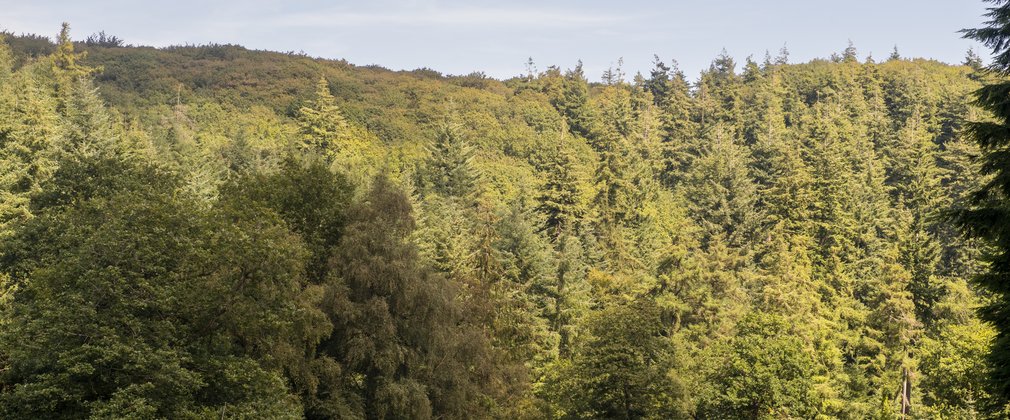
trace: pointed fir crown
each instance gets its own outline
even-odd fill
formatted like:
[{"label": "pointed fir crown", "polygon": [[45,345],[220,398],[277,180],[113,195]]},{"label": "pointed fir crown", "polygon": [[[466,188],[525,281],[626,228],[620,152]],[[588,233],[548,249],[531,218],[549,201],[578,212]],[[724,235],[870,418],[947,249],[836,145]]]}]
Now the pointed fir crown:
[{"label": "pointed fir crown", "polygon": [[70,25],[64,22],[57,37],[57,51],[52,55],[53,67],[59,73],[65,74],[73,78],[77,78],[86,77],[102,71],[101,67],[90,67],[80,64],[87,56],[87,52],[76,53],[74,47],[73,42],[70,37]]},{"label": "pointed fir crown", "polygon": [[299,109],[298,120],[300,131],[303,137],[304,146],[314,150],[329,159],[341,148],[350,135],[349,130],[349,125],[336,102],[334,96],[330,93],[329,84],[325,77],[321,77],[316,85],[315,97]]},{"label": "pointed fir crown", "polygon": [[458,121],[458,117],[453,113],[442,122],[436,129],[436,137],[429,149],[429,158],[427,162],[428,180],[437,193],[450,197],[457,197],[464,198],[472,196],[476,191],[479,181],[479,175],[472,161],[474,152],[472,147],[462,132],[462,124]]}]

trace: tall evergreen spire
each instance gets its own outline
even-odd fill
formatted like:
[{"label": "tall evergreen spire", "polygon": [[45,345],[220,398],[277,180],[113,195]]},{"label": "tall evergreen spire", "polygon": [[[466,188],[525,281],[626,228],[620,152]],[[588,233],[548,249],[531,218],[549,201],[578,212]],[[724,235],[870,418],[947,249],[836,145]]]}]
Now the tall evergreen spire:
[{"label": "tall evergreen spire", "polygon": [[[976,92],[976,103],[991,114],[993,121],[973,121],[969,126],[969,132],[981,148],[982,173],[991,179],[975,195],[975,199],[970,207],[960,212],[959,221],[970,233],[985,240],[993,247],[988,270],[976,280],[991,293],[993,297],[981,312],[983,318],[995,326],[997,333],[992,345],[989,359],[992,370],[991,380],[1000,397],[1005,401],[1010,400],[1010,110],[1005,99],[1010,95],[1010,82],[1003,78],[995,78]],[[1010,2],[1003,0],[993,0],[987,15],[990,19],[982,28],[964,30],[965,37],[979,41],[992,50],[993,60],[989,68],[993,72],[1002,76],[1010,74]]]}]

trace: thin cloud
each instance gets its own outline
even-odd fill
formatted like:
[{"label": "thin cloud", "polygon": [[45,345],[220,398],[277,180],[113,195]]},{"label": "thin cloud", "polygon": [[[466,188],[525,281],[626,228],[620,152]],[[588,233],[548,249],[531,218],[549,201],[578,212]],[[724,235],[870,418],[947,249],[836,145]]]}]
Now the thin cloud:
[{"label": "thin cloud", "polygon": [[314,27],[387,25],[414,26],[445,25],[450,26],[512,26],[585,27],[614,25],[631,20],[632,16],[605,15],[601,14],[573,13],[571,11],[526,9],[451,9],[438,10],[375,12],[366,13],[333,11],[329,12],[289,14],[273,19],[272,24],[281,27]]}]

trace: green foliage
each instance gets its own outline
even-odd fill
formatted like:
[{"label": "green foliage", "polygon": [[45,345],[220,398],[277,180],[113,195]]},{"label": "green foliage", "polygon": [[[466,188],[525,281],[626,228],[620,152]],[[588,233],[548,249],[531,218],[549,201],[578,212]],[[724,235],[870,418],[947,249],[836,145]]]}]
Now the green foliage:
[{"label": "green foliage", "polygon": [[351,208],[344,236],[331,261],[333,274],[327,285],[327,295],[324,307],[336,329],[323,348],[344,365],[349,378],[355,378],[354,392],[360,397],[362,411],[370,418],[390,418],[465,417],[488,410],[486,403],[496,390],[485,377],[493,367],[487,365],[491,356],[487,341],[476,328],[464,323],[454,285],[421,264],[415,246],[406,240],[415,227],[409,200],[384,178],[378,178],[360,203]]},{"label": "green foliage", "polygon": [[688,418],[684,400],[687,391],[674,370],[672,349],[669,341],[661,335],[662,326],[657,308],[650,301],[616,304],[595,314],[587,319],[589,336],[577,350],[570,363],[562,364],[555,374],[557,401],[561,404],[560,415],[565,418],[615,418],[626,419],[649,418]]},{"label": "green foliage", "polygon": [[749,248],[760,232],[763,216],[757,206],[758,202],[757,186],[749,175],[749,159],[746,149],[735,143],[726,129],[716,126],[707,136],[708,144],[690,167],[690,172],[686,174],[683,186],[692,214],[704,231],[703,241],[707,242],[718,238],[735,247]]},{"label": "green foliage", "polygon": [[575,68],[566,72],[563,79],[561,95],[552,99],[552,103],[566,119],[571,131],[583,137],[588,137],[591,130],[592,116],[588,103],[588,83],[582,69],[582,63],[580,62]]},{"label": "green foliage", "polygon": [[454,197],[464,199],[473,199],[477,190],[478,174],[474,168],[473,159],[474,153],[472,147],[462,133],[458,122],[450,120],[439,125],[435,141],[429,150],[430,156],[426,164],[424,186],[430,185],[431,191],[446,197]]},{"label": "green foliage", "polygon": [[298,121],[303,147],[328,159],[332,160],[337,153],[346,147],[349,130],[348,123],[344,118],[336,104],[334,98],[331,94],[329,84],[325,78],[320,78],[317,85],[314,99],[298,110]]},{"label": "green foliage", "polygon": [[[996,332],[988,359],[991,367],[989,378],[995,386],[994,393],[1004,402],[1010,400],[1010,326],[1010,297],[1007,290],[1010,255],[1010,235],[1006,234],[1007,208],[1010,180],[1007,170],[1010,116],[1004,100],[1010,85],[1003,77],[995,77],[975,92],[976,104],[992,115],[990,119],[969,122],[969,134],[981,149],[981,172],[986,178],[986,182],[974,192],[973,200],[959,214],[959,222],[970,234],[987,242],[991,247],[986,256],[988,264],[985,271],[977,277],[977,282],[994,296],[982,310],[982,318],[994,325]],[[982,28],[965,30],[965,35],[990,47],[994,56],[991,70],[998,76],[1004,76],[1010,68],[1010,49],[1006,48],[1007,38],[1005,34],[1010,5],[1002,1],[994,1],[987,15],[992,19]]]},{"label": "green foliage", "polygon": [[2,187],[0,194],[0,236],[10,233],[10,224],[20,220],[30,219],[32,215],[29,206],[31,194],[38,192],[39,185],[47,180],[56,169],[55,157],[58,145],[64,137],[64,127],[56,110],[57,103],[53,98],[53,93],[45,83],[47,75],[45,67],[35,65],[21,69],[4,84],[4,95],[0,96],[0,112],[4,113],[0,121],[0,163],[0,180]]},{"label": "green foliage", "polygon": [[540,191],[538,199],[540,212],[546,216],[545,228],[550,236],[555,239],[573,232],[577,229],[579,221],[584,217],[585,210],[580,197],[579,185],[580,181],[574,171],[574,163],[570,155],[565,150],[559,150],[550,154],[545,165],[546,177],[544,184]]},{"label": "green foliage", "polygon": [[344,176],[330,172],[320,160],[301,161],[290,157],[282,163],[279,171],[272,173],[253,173],[225,187],[223,195],[238,203],[255,203],[275,211],[286,223],[289,228],[300,236],[312,254],[312,260],[308,268],[309,277],[315,285],[322,283],[326,277],[327,263],[335,246],[339,243],[346,220],[346,212],[351,201],[353,187]]},{"label": "green foliage", "polygon": [[923,381],[934,384],[924,397],[929,405],[939,414],[944,413],[952,417],[957,416],[964,418],[980,417],[991,403],[990,386],[985,380],[990,374],[985,359],[995,334],[992,328],[982,323],[976,321],[966,325],[947,325],[935,339],[927,339],[924,344],[920,366],[925,377]]},{"label": "green foliage", "polygon": [[[113,188],[73,197],[38,210],[39,214],[4,243],[4,271],[12,274],[4,288],[13,291],[4,309],[0,352],[7,360],[2,380],[6,385],[1,404],[6,417],[72,418],[83,415],[183,417],[232,408],[247,415],[257,412],[293,415],[301,410],[288,393],[278,371],[297,347],[318,339],[323,319],[304,289],[304,246],[282,226],[247,210],[237,213],[223,207],[221,220],[177,194],[178,180],[114,161],[85,159],[81,163],[69,162],[56,173],[51,189],[58,190],[69,181],[97,185],[111,180],[79,179],[84,173],[115,177]],[[18,338],[32,335],[31,342]]]},{"label": "green foliage", "polygon": [[721,418],[738,416],[757,419],[774,418],[810,418],[817,412],[818,402],[812,392],[813,385],[814,361],[812,356],[799,338],[791,333],[786,322],[780,317],[756,313],[749,316],[738,325],[736,334],[716,347],[709,376],[714,381],[708,394],[703,395],[698,414],[706,418]]},{"label": "green foliage", "polygon": [[[114,40],[74,43],[65,27],[55,44],[39,37],[7,35],[0,51],[0,417],[115,418],[883,418],[896,415],[1000,417],[1002,407],[998,364],[983,363],[989,342],[1001,343],[1004,136],[1001,111],[1007,88],[973,59],[964,67],[910,59],[860,63],[853,45],[833,59],[788,65],[786,53],[741,65],[723,52],[695,82],[658,58],[650,75],[625,82],[620,66],[607,72],[605,84],[588,83],[580,65],[566,72],[555,66],[502,82],[481,75],[445,76],[427,69],[405,72],[224,45],[155,48],[122,46]],[[953,207],[979,237],[965,238],[939,216]],[[986,117],[967,98],[986,79],[979,103],[996,117]],[[998,47],[998,31],[969,32]],[[986,304],[993,330],[971,310]],[[979,292],[968,279],[987,270]]]}]

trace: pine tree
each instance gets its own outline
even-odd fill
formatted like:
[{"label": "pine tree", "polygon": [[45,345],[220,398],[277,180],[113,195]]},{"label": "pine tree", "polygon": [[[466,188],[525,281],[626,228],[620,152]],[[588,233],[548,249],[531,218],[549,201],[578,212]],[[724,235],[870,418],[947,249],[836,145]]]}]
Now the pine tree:
[{"label": "pine tree", "polygon": [[60,83],[68,85],[78,79],[84,78],[100,71],[100,69],[85,66],[79,63],[87,57],[87,52],[75,53],[74,45],[69,33],[70,27],[68,23],[63,22],[60,33],[57,36],[56,44],[57,48],[55,53],[51,57],[53,67],[56,73],[66,79],[60,80]]},{"label": "pine tree", "polygon": [[901,60],[901,56],[898,49],[897,45],[896,44],[893,48],[893,49],[888,58],[888,61],[894,61]]},{"label": "pine tree", "polygon": [[606,70],[604,72],[601,79],[604,84],[610,86],[619,85],[624,83],[626,81],[624,79],[625,75],[622,69],[623,65],[623,58],[619,58],[616,67],[612,65]]},{"label": "pine tree", "polygon": [[755,94],[756,121],[750,131],[753,142],[752,148],[754,173],[755,179],[759,186],[762,206],[768,214],[770,224],[781,224],[784,230],[789,233],[810,232],[810,224],[815,203],[814,181],[811,169],[804,156],[808,153],[805,146],[786,126],[782,97],[784,93],[778,73],[773,71],[760,86]]},{"label": "pine tree", "polygon": [[0,99],[0,112],[4,113],[0,121],[0,237],[9,233],[13,223],[31,218],[30,196],[39,191],[40,186],[57,170],[56,151],[64,137],[65,129],[57,113],[57,102],[53,97],[53,93],[47,88],[49,79],[40,65],[32,65],[21,69],[11,78],[9,88]]},{"label": "pine tree", "polygon": [[553,278],[556,269],[553,250],[545,237],[536,232],[533,220],[533,213],[523,208],[521,202],[517,201],[500,211],[494,230],[496,234],[492,245],[497,255],[500,272],[495,280],[496,327],[499,331],[495,336],[507,339],[509,343],[509,356],[532,368],[539,369],[552,357],[557,354],[557,335],[549,330],[549,322],[558,294]]},{"label": "pine tree", "polygon": [[667,65],[660,59],[658,55],[654,55],[653,68],[650,72],[650,77],[644,82],[644,88],[652,94],[654,105],[659,106],[665,102],[670,94],[671,86],[671,67]]},{"label": "pine tree", "polygon": [[476,198],[479,176],[473,162],[473,150],[462,132],[460,124],[451,118],[438,126],[435,140],[429,150],[429,157],[426,163],[425,174],[425,185],[429,185],[432,191],[446,197],[452,197],[467,200]]},{"label": "pine tree", "polygon": [[842,61],[846,63],[854,63],[858,62],[857,51],[853,44],[851,40],[850,40],[842,55]]},{"label": "pine tree", "polygon": [[778,55],[776,56],[774,64],[778,65],[783,65],[788,64],[789,51],[785,43],[780,50]]},{"label": "pine tree", "polygon": [[746,149],[735,142],[728,130],[720,126],[716,126],[708,134],[708,143],[698,158],[694,161],[684,182],[683,190],[689,204],[690,213],[703,229],[703,244],[721,238],[734,248],[747,249],[758,240],[765,218],[758,206],[757,186],[752,179],[749,172],[750,156]]},{"label": "pine tree", "polygon": [[551,104],[566,118],[571,132],[584,137],[588,137],[592,128],[592,118],[591,111],[588,105],[588,83],[583,72],[581,60],[574,69],[565,72],[562,87],[562,95],[554,100]]},{"label": "pine tree", "polygon": [[763,77],[763,71],[756,61],[753,60],[752,56],[748,56],[746,59],[743,71],[741,77],[744,84],[752,84],[754,83]]},{"label": "pine tree", "polygon": [[[1008,155],[1010,115],[1004,104],[1010,88],[1010,82],[1003,80],[992,80],[976,92],[977,104],[992,115],[993,120],[972,122],[969,126],[970,134],[982,149],[982,173],[992,178],[977,191],[971,207],[960,212],[959,222],[972,234],[989,242],[994,250],[988,257],[990,264],[986,272],[977,278],[977,283],[993,294],[993,298],[981,312],[983,319],[992,323],[997,332],[988,357],[992,367],[990,378],[995,387],[996,396],[1003,401],[1010,400],[1010,291],[1007,287],[1010,282],[1010,234],[1006,231],[1010,224],[1008,209],[1010,191],[1010,178],[1007,171],[1010,166]],[[996,75],[1004,76],[1010,72],[1010,48],[1006,48],[1010,38],[1006,34],[1010,24],[1010,4],[1004,1],[997,0],[986,15],[991,19],[981,28],[964,30],[965,36],[978,41],[991,48],[994,56],[990,68]]]},{"label": "pine tree", "polygon": [[981,57],[977,54],[973,48],[969,48],[966,53],[964,60],[961,64],[970,67],[974,71],[980,71],[983,67],[983,63]]},{"label": "pine tree", "polygon": [[568,233],[564,233],[556,240],[555,251],[555,258],[557,262],[557,269],[554,276],[554,288],[556,292],[555,305],[548,317],[552,331],[558,333],[558,352],[560,357],[569,357],[578,336],[578,326],[581,320],[593,303],[590,298],[588,287],[585,281],[587,265],[585,261],[585,251],[578,237]]},{"label": "pine tree", "polygon": [[6,35],[0,35],[0,88],[5,89],[8,87],[9,80],[13,71],[14,62],[11,50],[10,49]]},{"label": "pine tree", "polygon": [[336,104],[335,99],[330,92],[328,81],[322,76],[316,84],[315,98],[306,105],[299,109],[298,120],[303,147],[322,156],[331,162],[335,159],[336,155],[342,151],[350,136],[349,125]]},{"label": "pine tree", "polygon": [[938,210],[946,206],[942,201],[941,172],[937,165],[939,150],[919,113],[915,113],[898,133],[898,144],[887,149],[892,153],[889,181],[896,187],[891,191],[898,196],[899,228],[904,231],[901,240],[902,261],[913,277],[911,284],[919,320],[929,323],[932,319],[932,307],[941,297],[942,285],[937,277],[941,250],[936,238],[937,230],[935,223]]},{"label": "pine tree", "polygon": [[551,239],[556,242],[562,235],[574,233],[585,212],[580,196],[579,185],[580,181],[574,171],[574,163],[568,151],[560,148],[549,155],[546,165],[546,180],[541,189],[538,196],[539,205],[538,209],[546,216],[544,227]]},{"label": "pine tree", "polygon": [[[945,149],[941,154],[942,168],[944,172],[942,183],[946,195],[950,201],[949,208],[955,211],[969,207],[974,193],[983,185],[983,177],[979,160],[980,148],[978,144],[970,140],[962,133],[956,139],[945,144]],[[939,241],[944,244],[942,260],[943,274],[951,278],[970,279],[982,273],[985,265],[979,238],[966,237],[958,227],[951,224],[945,224]]]},{"label": "pine tree", "polygon": [[674,62],[668,82],[667,93],[658,104],[661,134],[660,145],[660,153],[662,160],[662,165],[660,171],[660,177],[667,186],[674,186],[682,177],[693,156],[697,153],[697,147],[696,140],[698,129],[691,117],[694,104],[690,94],[690,86],[683,73]]},{"label": "pine tree", "polygon": [[121,154],[125,152],[124,144],[118,140],[114,128],[112,119],[97,91],[90,81],[83,79],[78,79],[71,90],[71,95],[63,112],[68,130],[65,142],[61,147],[64,153],[80,157]]},{"label": "pine tree", "polygon": [[740,99],[741,78],[736,73],[736,64],[732,57],[724,49],[716,59],[712,62],[707,70],[703,72],[698,84],[696,103],[700,113],[698,120],[702,129],[707,129],[718,123],[723,123],[728,127],[732,127],[735,135],[738,130],[737,124],[741,122],[739,114],[742,110]]},{"label": "pine tree", "polygon": [[628,150],[627,135],[630,130],[630,102],[626,91],[619,87],[610,87],[600,102],[600,113],[603,120],[596,131],[592,135],[591,142],[598,153],[599,159],[594,176],[596,191],[592,204],[596,215],[595,224],[596,235],[608,255],[607,260],[611,272],[617,272],[631,264],[630,250],[627,241],[625,221],[633,205],[631,201],[627,157]]}]

